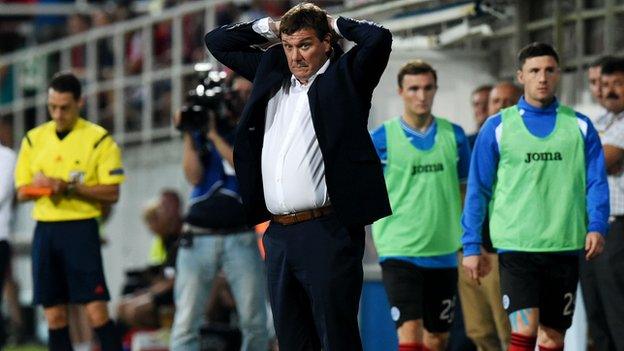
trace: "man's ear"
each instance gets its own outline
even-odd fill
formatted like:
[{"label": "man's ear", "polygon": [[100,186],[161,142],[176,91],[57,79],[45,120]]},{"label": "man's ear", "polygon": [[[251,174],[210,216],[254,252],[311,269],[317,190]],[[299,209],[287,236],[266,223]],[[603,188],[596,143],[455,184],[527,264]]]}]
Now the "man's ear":
[{"label": "man's ear", "polygon": [[519,83],[523,85],[524,84],[523,77],[523,73],[521,69],[517,70],[516,74],[516,78]]},{"label": "man's ear", "polygon": [[322,43],[325,49],[325,53],[329,56],[331,54],[332,50],[331,41],[332,43],[332,37],[331,33],[327,33],[324,38],[323,37]]}]

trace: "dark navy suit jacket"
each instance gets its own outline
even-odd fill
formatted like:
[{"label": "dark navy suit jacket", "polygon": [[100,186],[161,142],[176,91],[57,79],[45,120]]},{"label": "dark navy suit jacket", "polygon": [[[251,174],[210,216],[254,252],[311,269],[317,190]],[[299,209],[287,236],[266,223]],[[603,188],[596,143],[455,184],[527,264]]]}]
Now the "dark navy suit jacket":
[{"label": "dark navy suit jacket", "polygon": [[[330,200],[339,220],[345,225],[364,225],[391,214],[382,168],[367,129],[372,94],[387,64],[391,49],[392,37],[390,31],[373,23],[340,17],[336,22],[342,37],[357,44],[346,53],[335,51],[327,70],[316,78],[309,89],[308,96],[314,128],[324,160],[326,181]],[[221,63],[253,82],[253,90],[241,117],[234,146],[234,162],[248,223],[252,225],[270,219],[270,214],[265,205],[261,168],[261,156],[264,134],[266,106],[269,100],[291,77],[285,54],[281,45],[275,45],[264,51],[257,48],[269,41],[252,29],[253,21],[214,29],[204,37],[209,51]]]}]

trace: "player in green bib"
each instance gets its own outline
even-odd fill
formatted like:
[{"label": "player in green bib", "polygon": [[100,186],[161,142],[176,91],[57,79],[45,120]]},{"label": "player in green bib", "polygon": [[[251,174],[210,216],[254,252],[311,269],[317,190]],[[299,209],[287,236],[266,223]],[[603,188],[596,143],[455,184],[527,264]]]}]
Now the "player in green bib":
[{"label": "player in green bib", "polygon": [[559,103],[554,95],[560,75],[557,52],[548,44],[533,43],[522,49],[518,56],[519,69],[516,77],[525,89],[518,103],[489,118],[481,130],[475,143],[462,222],[464,255],[462,264],[470,276],[477,281],[485,274],[484,261],[481,251],[481,228],[486,212],[490,212],[489,225],[492,244],[499,252],[500,278],[503,305],[509,316],[512,329],[509,351],[532,351],[538,343],[540,350],[563,350],[565,333],[571,324],[578,281],[578,256],[585,248],[587,260],[602,252],[609,214],[609,196],[603,155],[598,135],[588,118]]},{"label": "player in green bib", "polygon": [[373,223],[373,238],[381,261],[383,281],[391,307],[391,316],[396,323],[400,351],[431,350],[444,350],[453,318],[457,289],[457,251],[460,247],[461,182],[466,179],[469,166],[470,150],[467,138],[460,127],[430,113],[437,88],[437,74],[431,66],[421,61],[412,61],[403,66],[398,75],[399,94],[405,103],[402,117],[390,119],[372,133],[373,141],[384,166],[384,173],[393,214]]}]

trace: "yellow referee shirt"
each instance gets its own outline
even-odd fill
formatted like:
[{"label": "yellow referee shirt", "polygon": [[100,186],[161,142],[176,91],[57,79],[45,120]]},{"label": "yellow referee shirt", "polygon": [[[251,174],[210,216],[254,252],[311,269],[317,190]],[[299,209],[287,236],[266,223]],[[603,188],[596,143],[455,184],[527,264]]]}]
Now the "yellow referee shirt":
[{"label": "yellow referee shirt", "polygon": [[[71,132],[61,140],[57,136],[54,121],[48,122],[29,131],[22,141],[15,172],[15,184],[17,188],[31,184],[34,176],[40,172],[49,177],[61,179],[68,182],[75,181],[82,183],[88,186],[121,184],[124,179],[124,174],[120,149],[104,128],[83,119],[79,118]],[[100,203],[77,196],[56,195],[49,197],[42,197],[36,200],[33,212],[33,219],[40,221],[62,221],[88,219],[100,216]]]}]

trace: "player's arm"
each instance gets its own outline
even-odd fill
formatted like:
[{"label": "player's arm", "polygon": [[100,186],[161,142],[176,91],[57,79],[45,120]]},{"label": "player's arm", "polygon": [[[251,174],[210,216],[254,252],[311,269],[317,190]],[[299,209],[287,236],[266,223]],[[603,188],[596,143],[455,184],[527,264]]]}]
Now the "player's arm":
[{"label": "player's arm", "polygon": [[581,119],[587,122],[587,131],[585,137],[586,180],[586,196],[588,223],[588,231],[585,248],[586,254],[586,259],[592,259],[602,252],[604,244],[604,237],[608,230],[608,219],[610,214],[609,191],[606,172],[605,154],[603,151],[599,136],[597,132],[587,117],[581,115]]},{"label": "player's arm", "polygon": [[[76,183],[73,191],[73,195],[95,201],[107,203],[115,203],[118,201],[120,193],[120,187],[118,184],[106,185],[98,185],[88,186],[80,183]],[[71,195],[71,185],[66,183],[66,192]]]},{"label": "player's arm", "polygon": [[623,171],[624,161],[624,149],[613,145],[603,145],[607,174],[612,175],[618,174]]},{"label": "player's arm", "polygon": [[467,190],[467,181],[470,167],[470,163],[471,153],[470,145],[464,131],[460,126],[453,124],[453,128],[454,130],[457,147],[458,160],[457,161],[457,172],[460,184],[460,193],[462,204],[462,208],[465,203],[465,199]]},{"label": "player's arm", "polygon": [[114,203],[118,201],[120,194],[120,185],[125,178],[120,149],[114,141],[111,136],[106,136],[99,144],[96,151],[97,169],[97,176],[98,180],[97,184],[71,183],[64,183],[65,189],[60,188],[58,192],[104,203]]},{"label": "player's arm", "polygon": [[480,131],[476,141],[470,164],[465,203],[461,221],[463,231],[462,240],[464,257],[462,261],[462,265],[472,279],[479,282],[479,278],[487,274],[486,255],[482,255],[482,226],[487,212],[487,208],[492,195],[492,191],[497,170],[499,157],[498,144],[495,133],[496,128],[500,123],[500,117],[489,119]]},{"label": "player's arm", "polygon": [[33,187],[34,176],[31,171],[31,158],[32,148],[33,144],[28,133],[22,140],[15,167],[14,178],[14,185],[17,191],[17,197],[18,201],[26,201],[33,200],[39,197],[34,195],[31,191],[30,194],[26,189]]}]

